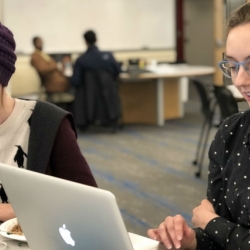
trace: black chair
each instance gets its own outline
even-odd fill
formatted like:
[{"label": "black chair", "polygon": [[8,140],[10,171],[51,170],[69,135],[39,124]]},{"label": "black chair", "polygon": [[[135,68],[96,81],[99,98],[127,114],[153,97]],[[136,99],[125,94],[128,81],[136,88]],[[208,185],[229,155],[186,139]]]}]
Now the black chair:
[{"label": "black chair", "polygon": [[75,98],[73,89],[66,92],[47,92],[44,83],[44,79],[40,73],[35,69],[36,70],[40,80],[40,89],[38,94],[38,98],[39,100],[49,102],[54,104],[63,109],[64,109],[69,112],[72,112],[72,107],[71,107]]},{"label": "black chair", "polygon": [[196,177],[200,177],[201,173],[205,150],[206,148],[207,142],[211,128],[216,126],[217,128],[218,124],[213,123],[214,114],[216,106],[217,103],[214,95],[212,89],[208,91],[202,83],[198,80],[194,79],[190,79],[190,82],[193,83],[199,95],[201,103],[201,111],[203,115],[204,118],[199,138],[197,146],[195,161],[194,159],[193,164],[198,166],[198,170],[195,174]]},{"label": "black chair", "polygon": [[[198,165],[198,171],[195,173],[196,177],[200,177],[201,173],[204,156],[205,151],[207,144],[209,133],[212,127],[219,127],[223,120],[238,112],[238,108],[237,101],[234,97],[230,90],[229,90],[224,86],[215,86],[214,84],[208,94],[203,84],[197,80],[191,80],[195,86],[199,94],[201,100],[202,106],[202,112],[204,116],[204,120],[197,148],[196,158],[193,163],[194,165]],[[216,107],[219,107],[219,111],[220,115],[219,122],[215,123],[214,118]],[[201,147],[203,138],[203,146]]]},{"label": "black chair", "polygon": [[217,100],[217,102],[220,108],[220,111],[221,121],[225,120],[228,117],[238,112],[238,106],[237,101],[234,97],[231,91],[224,86],[214,86],[214,93]]}]

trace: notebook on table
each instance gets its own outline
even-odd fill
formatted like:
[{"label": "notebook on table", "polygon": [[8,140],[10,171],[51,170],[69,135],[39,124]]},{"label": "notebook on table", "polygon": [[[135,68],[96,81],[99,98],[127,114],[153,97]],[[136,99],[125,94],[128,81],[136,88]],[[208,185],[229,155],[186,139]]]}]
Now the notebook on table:
[{"label": "notebook on table", "polygon": [[166,249],[162,244],[150,239],[132,234],[128,234],[119,210],[115,197],[111,192],[61,179],[6,165],[0,163],[0,179],[8,196],[9,200],[13,207],[18,220],[21,226],[30,248],[36,250],[60,250],[78,249],[95,250],[157,250]]}]

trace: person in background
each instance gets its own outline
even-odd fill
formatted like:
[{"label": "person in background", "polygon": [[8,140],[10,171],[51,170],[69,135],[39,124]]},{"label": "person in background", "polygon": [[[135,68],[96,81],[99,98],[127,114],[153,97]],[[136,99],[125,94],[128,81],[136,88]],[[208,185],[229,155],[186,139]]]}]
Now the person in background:
[{"label": "person in background", "polygon": [[57,64],[55,60],[47,54],[43,52],[43,42],[41,38],[39,37],[34,37],[33,40],[33,44],[35,49],[31,56],[31,64],[37,71],[41,79],[42,83],[45,88],[46,91],[50,93],[61,92],[65,92],[69,89],[70,85],[68,80],[64,75],[62,71],[57,67]]},{"label": "person in background", "polygon": [[72,78],[71,79],[71,84],[76,87],[80,85],[82,83],[83,75],[84,71],[88,71],[105,70],[115,77],[119,77],[118,76],[121,72],[120,66],[119,65],[114,58],[111,52],[104,51],[100,51],[96,45],[97,40],[95,32],[91,30],[90,30],[86,32],[85,32],[83,36],[87,47],[87,51],[80,56],[76,61],[74,65],[73,74]]},{"label": "person in background", "polygon": [[[16,59],[15,48],[15,41],[12,32],[6,27],[0,23],[0,119],[0,162],[14,167],[18,167],[72,181],[95,187],[97,187],[96,182],[86,161],[81,152],[76,140],[76,133],[73,120],[72,115],[52,104],[45,102],[30,100],[14,99],[7,93],[6,88],[11,77],[15,70],[15,63]],[[0,184],[0,221],[4,221],[16,217],[11,205],[8,202],[8,198],[4,192],[4,188]],[[34,57],[38,57],[42,55],[34,55]],[[38,47],[42,45],[38,43]]]},{"label": "person in background", "polygon": [[101,51],[96,47],[96,34],[90,30],[83,34],[87,47],[87,51],[80,56],[76,61],[73,68],[73,75],[71,78],[71,83],[75,90],[75,98],[73,108],[74,117],[76,126],[82,131],[85,131],[89,124],[93,123],[103,125],[108,125],[112,127],[112,131],[114,134],[119,126],[119,120],[121,116],[121,107],[120,103],[117,78],[121,71],[120,66],[116,61],[111,52]]},{"label": "person in background", "polygon": [[[173,247],[177,248],[193,250],[223,249],[233,250],[240,249],[250,249],[250,166],[250,109],[246,111],[238,113],[226,119],[220,127],[211,145],[209,152],[209,157],[210,161],[208,178],[207,199],[203,200],[199,206],[194,208],[192,221],[194,225],[194,229],[190,227],[181,215],[169,216],[162,222],[158,228],[148,230],[149,237],[163,242],[169,250]],[[232,13],[227,22],[226,51],[224,61],[219,63],[220,68],[225,76],[231,79],[250,106],[250,2],[243,5]]]}]

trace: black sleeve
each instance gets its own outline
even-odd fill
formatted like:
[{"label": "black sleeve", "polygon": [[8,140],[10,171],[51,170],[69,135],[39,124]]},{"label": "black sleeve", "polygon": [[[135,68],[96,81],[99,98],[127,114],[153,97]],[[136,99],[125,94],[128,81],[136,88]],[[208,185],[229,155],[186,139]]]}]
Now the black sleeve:
[{"label": "black sleeve", "polygon": [[204,231],[204,232],[212,241],[223,249],[232,250],[239,249],[243,250],[250,249],[250,230],[234,223],[227,205],[225,203],[225,198],[222,191],[223,189],[223,181],[226,181],[222,175],[223,170],[227,165],[227,161],[229,153],[227,149],[226,140],[223,131],[225,126],[228,126],[224,122],[219,129],[211,145],[209,152],[209,159],[210,159],[208,180],[207,199],[212,203],[216,213],[219,215],[223,215],[223,217],[219,217],[212,220],[208,223]]},{"label": "black sleeve", "polygon": [[215,210],[218,215],[223,214],[221,210],[223,206],[224,197],[221,191],[223,187],[222,173],[222,169],[225,149],[225,141],[222,135],[222,131],[220,127],[216,134],[214,139],[211,144],[209,151],[209,163],[208,180],[207,195],[207,199],[212,203]]},{"label": "black sleeve", "polygon": [[220,246],[217,243],[212,240],[211,239],[203,229],[199,228],[195,228],[194,230],[196,234],[197,245],[196,250],[219,250],[224,248]]},{"label": "black sleeve", "polygon": [[73,69],[73,74],[70,80],[71,85],[75,87],[77,87],[81,85],[83,79],[82,72],[81,64],[80,63],[79,58],[78,58],[75,63]]},{"label": "black sleeve", "polygon": [[[222,153],[224,149],[224,141],[222,135],[221,128],[217,132],[209,150],[209,160],[210,158],[209,167],[208,178],[207,199],[213,204],[214,208],[218,207],[216,212],[218,213],[221,205],[222,199],[223,201],[221,190],[222,185],[221,168],[222,160],[221,162],[222,157]],[[216,249],[223,249],[220,242],[215,241],[211,236],[211,234],[209,234],[204,230],[200,228],[194,229],[196,233],[197,245],[197,249],[203,250]]]},{"label": "black sleeve", "polygon": [[205,230],[206,233],[213,241],[217,243],[223,247],[223,249],[232,250],[240,249],[241,250],[249,250],[250,248],[250,230],[243,227],[227,220],[221,217],[217,217],[209,222],[206,227]]},{"label": "black sleeve", "polygon": [[115,75],[116,78],[121,72],[121,67],[120,66],[115,59],[112,53],[110,53],[111,59],[112,64],[114,69]]}]

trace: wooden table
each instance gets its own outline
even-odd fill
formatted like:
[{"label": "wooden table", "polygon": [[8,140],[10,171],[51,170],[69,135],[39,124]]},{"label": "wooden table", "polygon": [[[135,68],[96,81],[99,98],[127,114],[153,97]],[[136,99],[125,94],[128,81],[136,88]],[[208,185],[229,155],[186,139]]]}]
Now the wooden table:
[{"label": "wooden table", "polygon": [[147,68],[152,72],[148,73],[142,73],[138,75],[123,73],[120,76],[119,94],[120,94],[122,109],[122,122],[125,124],[154,124],[159,126],[163,126],[166,120],[184,117],[184,103],[182,100],[183,92],[188,81],[187,77],[199,76],[213,74],[215,71],[214,67],[204,66],[194,66],[183,64],[170,65],[162,64],[153,68]]}]

